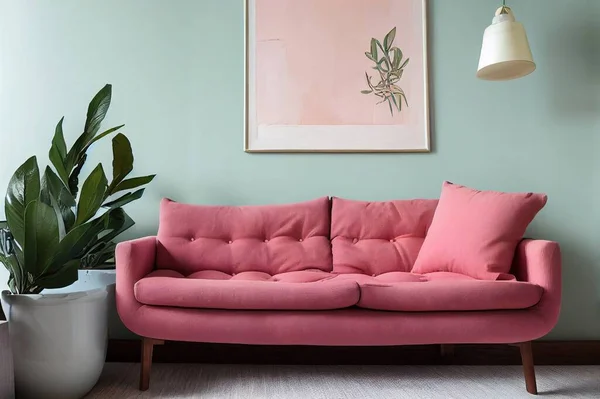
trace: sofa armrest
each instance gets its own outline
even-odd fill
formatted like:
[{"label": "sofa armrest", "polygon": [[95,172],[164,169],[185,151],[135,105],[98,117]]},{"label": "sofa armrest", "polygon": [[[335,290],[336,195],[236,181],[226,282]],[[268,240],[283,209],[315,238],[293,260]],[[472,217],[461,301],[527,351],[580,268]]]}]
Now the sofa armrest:
[{"label": "sofa armrest", "polygon": [[540,286],[545,290],[540,301],[535,307],[536,313],[543,317],[548,326],[547,333],[555,326],[560,312],[561,302],[561,256],[559,244],[555,242],[542,240],[524,239],[518,244],[513,267],[513,272],[518,280],[532,283]]},{"label": "sofa armrest", "polygon": [[115,258],[116,264],[116,302],[118,312],[124,324],[131,330],[135,332],[135,328],[132,328],[130,315],[134,314],[141,305],[135,298],[134,293],[134,285],[142,278],[147,275],[155,268],[156,250],[157,241],[156,237],[152,236],[119,243],[116,248]]}]

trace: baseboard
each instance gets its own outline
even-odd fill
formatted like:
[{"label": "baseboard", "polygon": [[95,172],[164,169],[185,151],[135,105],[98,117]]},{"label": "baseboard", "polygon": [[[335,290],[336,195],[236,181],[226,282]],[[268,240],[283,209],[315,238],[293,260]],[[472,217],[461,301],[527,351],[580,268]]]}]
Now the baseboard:
[{"label": "baseboard", "polygon": [[[384,347],[328,347],[306,346],[270,346],[176,342],[165,342],[165,345],[154,347],[154,362],[171,363],[247,364],[325,365],[438,365],[445,364],[468,365],[521,365],[519,348],[513,346],[484,344],[472,345],[454,345],[454,355],[447,357],[441,357],[439,345],[404,346]],[[535,365],[600,365],[600,341],[535,341],[533,345]],[[109,340],[107,362],[140,362],[140,340]]]}]

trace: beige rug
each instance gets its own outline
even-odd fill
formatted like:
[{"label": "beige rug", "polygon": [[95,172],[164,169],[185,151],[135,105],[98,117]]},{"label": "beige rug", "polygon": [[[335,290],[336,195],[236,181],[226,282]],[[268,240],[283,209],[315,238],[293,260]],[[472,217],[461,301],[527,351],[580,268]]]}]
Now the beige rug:
[{"label": "beige rug", "polygon": [[[516,366],[277,366],[174,364],[157,364],[153,366],[150,390],[144,393],[137,391],[139,364],[107,364],[98,384],[86,398],[114,399],[139,398],[224,398],[247,399],[251,398],[316,399],[354,398],[359,399],[407,399],[430,398],[456,399],[534,398],[526,392],[521,368]],[[540,398],[600,398],[600,366],[536,366]]]}]

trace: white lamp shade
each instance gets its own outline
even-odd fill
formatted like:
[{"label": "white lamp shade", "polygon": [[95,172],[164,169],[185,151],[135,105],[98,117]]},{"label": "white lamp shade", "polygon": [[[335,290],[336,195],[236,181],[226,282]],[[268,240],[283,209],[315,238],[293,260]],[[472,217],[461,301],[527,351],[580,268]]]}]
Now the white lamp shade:
[{"label": "white lamp shade", "polygon": [[507,7],[501,7],[497,12],[492,24],[485,30],[477,74],[478,78],[486,80],[509,80],[519,78],[527,75],[533,72],[536,68],[530,48],[526,33],[523,25],[515,20],[512,10]]}]

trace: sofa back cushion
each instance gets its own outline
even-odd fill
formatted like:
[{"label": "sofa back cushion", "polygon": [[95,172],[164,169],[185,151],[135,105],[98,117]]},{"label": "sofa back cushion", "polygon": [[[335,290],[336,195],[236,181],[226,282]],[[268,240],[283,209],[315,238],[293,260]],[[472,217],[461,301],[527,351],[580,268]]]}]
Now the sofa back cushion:
[{"label": "sofa back cushion", "polygon": [[157,252],[157,268],[175,270],[185,275],[204,270],[214,270],[232,274],[250,271],[258,271],[272,274],[310,269],[331,271],[332,266],[329,236],[330,219],[329,210],[329,199],[325,197],[319,199],[295,204],[260,206],[203,206],[184,204],[165,199],[161,202]]},{"label": "sofa back cushion", "polygon": [[425,199],[370,202],[333,198],[331,231],[333,258],[333,271],[337,273],[360,273],[374,275],[397,271],[410,272],[418,254],[433,217],[438,201]]}]

